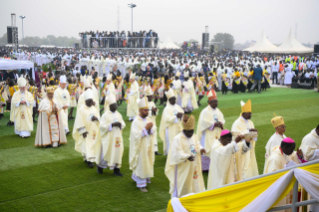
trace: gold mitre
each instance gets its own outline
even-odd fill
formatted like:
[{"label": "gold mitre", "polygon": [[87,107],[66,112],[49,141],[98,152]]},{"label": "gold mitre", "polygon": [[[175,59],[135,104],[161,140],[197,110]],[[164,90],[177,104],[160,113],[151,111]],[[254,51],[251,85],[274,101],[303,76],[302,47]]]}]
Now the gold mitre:
[{"label": "gold mitre", "polygon": [[271,120],[271,122],[274,128],[278,127],[278,126],[286,124],[284,122],[284,120],[282,116],[276,116],[276,114],[274,114],[274,116]]},{"label": "gold mitre", "polygon": [[195,117],[192,115],[188,117],[186,114],[183,117],[183,126],[184,130],[194,130],[195,126]]},{"label": "gold mitre", "polygon": [[47,90],[47,94],[51,94],[54,93],[54,88],[50,86],[48,88],[47,86],[46,92]]},{"label": "gold mitre", "polygon": [[251,100],[249,99],[245,104],[242,100],[241,103],[241,107],[242,113],[251,112],[252,112],[251,105]]}]

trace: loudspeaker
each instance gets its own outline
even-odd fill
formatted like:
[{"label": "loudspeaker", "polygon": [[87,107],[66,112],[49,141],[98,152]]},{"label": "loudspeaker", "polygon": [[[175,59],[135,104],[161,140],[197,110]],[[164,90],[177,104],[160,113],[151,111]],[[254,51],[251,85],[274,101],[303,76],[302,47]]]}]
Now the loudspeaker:
[{"label": "loudspeaker", "polygon": [[74,43],[74,47],[75,49],[79,49],[80,47],[79,43]]},{"label": "loudspeaker", "polygon": [[[11,26],[7,26],[7,42],[8,44],[12,44],[13,42],[12,32],[12,28]],[[17,27],[13,27],[14,28],[16,32],[15,36],[17,39],[18,35],[18,31]]]},{"label": "loudspeaker", "polygon": [[202,33],[202,46],[203,50],[204,48],[208,48],[209,46],[209,33]]},{"label": "loudspeaker", "polygon": [[315,45],[314,46],[314,53],[319,53],[319,45],[317,44]]},{"label": "loudspeaker", "polygon": [[215,48],[214,45],[210,45],[210,53],[214,53]]}]

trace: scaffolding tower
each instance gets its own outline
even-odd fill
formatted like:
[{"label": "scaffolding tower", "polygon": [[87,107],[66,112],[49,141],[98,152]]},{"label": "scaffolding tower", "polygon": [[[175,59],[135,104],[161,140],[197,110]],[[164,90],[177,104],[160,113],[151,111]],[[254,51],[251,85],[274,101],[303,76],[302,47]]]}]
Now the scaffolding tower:
[{"label": "scaffolding tower", "polygon": [[16,16],[13,12],[11,15],[11,20],[12,36],[12,45],[16,52],[18,49],[18,28],[16,26]]}]

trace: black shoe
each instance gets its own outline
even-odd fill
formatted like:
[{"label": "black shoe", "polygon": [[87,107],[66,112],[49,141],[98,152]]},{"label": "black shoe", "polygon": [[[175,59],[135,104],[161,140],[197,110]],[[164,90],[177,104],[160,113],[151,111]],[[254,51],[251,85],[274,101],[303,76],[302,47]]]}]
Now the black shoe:
[{"label": "black shoe", "polygon": [[69,120],[71,120],[75,118],[71,116],[72,117],[68,117]]},{"label": "black shoe", "polygon": [[103,174],[103,168],[102,168],[98,166],[97,167],[97,171],[99,174]]},{"label": "black shoe", "polygon": [[93,168],[94,166],[94,164],[92,162],[88,161],[87,163],[89,167],[89,168]]},{"label": "black shoe", "polygon": [[162,155],[162,154],[156,151],[155,154],[156,155]]},{"label": "black shoe", "polygon": [[44,148],[51,148],[53,146],[51,145],[46,145],[48,146],[44,146]]},{"label": "black shoe", "polygon": [[37,123],[37,121],[35,120],[33,120],[33,123]]},{"label": "black shoe", "polygon": [[86,160],[83,161],[86,163],[88,163],[88,161]]},{"label": "black shoe", "polygon": [[114,175],[116,175],[122,177],[123,177],[123,174],[121,173],[119,168],[114,168]]}]

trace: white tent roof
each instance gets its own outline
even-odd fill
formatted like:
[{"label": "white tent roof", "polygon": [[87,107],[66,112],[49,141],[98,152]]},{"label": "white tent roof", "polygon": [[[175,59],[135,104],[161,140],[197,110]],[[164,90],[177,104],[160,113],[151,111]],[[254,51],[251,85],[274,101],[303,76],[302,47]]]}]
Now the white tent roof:
[{"label": "white tent roof", "polygon": [[267,38],[265,34],[264,30],[263,30],[260,38],[254,46],[248,48],[243,50],[244,51],[254,52],[269,53],[274,53],[278,52],[278,47],[272,44]]},{"label": "white tent roof", "polygon": [[32,78],[35,79],[34,68],[34,64],[32,62],[28,61],[13,60],[3,59],[0,58],[0,70],[9,70],[24,69],[28,69],[32,68]]},{"label": "white tent roof", "polygon": [[306,47],[297,41],[294,36],[291,29],[290,30],[289,34],[285,42],[280,45],[279,48],[279,52],[282,53],[311,53],[315,50],[314,49]]},{"label": "white tent roof", "polygon": [[164,48],[169,49],[180,49],[180,47],[175,44],[170,37],[167,37],[164,42],[159,45],[160,50],[161,49],[166,49]]}]

